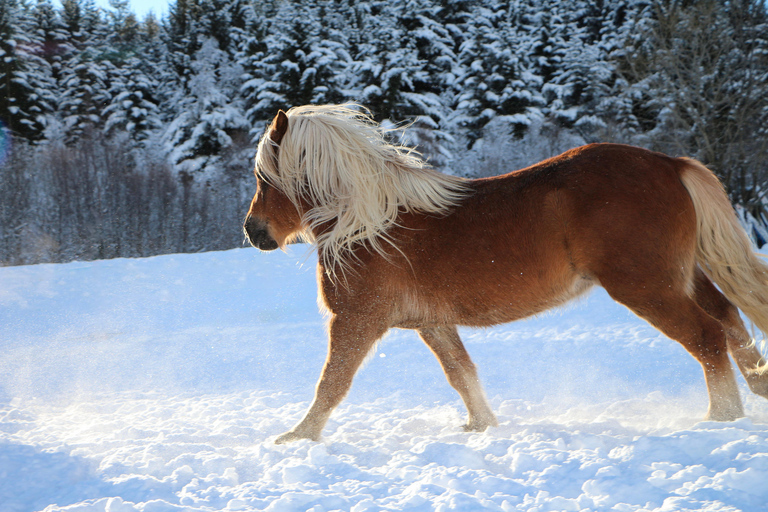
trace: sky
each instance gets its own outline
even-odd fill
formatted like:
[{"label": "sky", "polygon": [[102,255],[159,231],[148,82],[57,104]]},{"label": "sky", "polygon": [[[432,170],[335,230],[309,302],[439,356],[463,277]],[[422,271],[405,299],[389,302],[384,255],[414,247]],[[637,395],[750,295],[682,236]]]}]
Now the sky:
[{"label": "sky", "polygon": [[[131,10],[136,14],[139,19],[143,19],[151,10],[155,15],[158,18],[162,18],[168,11],[169,0],[129,0]],[[109,9],[110,7],[109,0],[95,0],[96,5]]]}]

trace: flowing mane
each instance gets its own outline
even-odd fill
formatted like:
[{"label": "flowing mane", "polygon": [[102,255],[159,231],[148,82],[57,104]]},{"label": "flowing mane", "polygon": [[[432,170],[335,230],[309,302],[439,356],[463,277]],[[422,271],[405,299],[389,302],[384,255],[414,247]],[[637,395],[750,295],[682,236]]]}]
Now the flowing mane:
[{"label": "flowing mane", "polygon": [[[355,104],[294,107],[286,112],[289,121],[288,130],[277,148],[266,133],[260,141],[256,158],[256,172],[263,179],[286,195],[298,209],[304,201],[312,207],[303,215],[304,238],[317,245],[319,254],[330,273],[349,269],[349,258],[355,245],[364,244],[372,250],[385,255],[386,245],[395,245],[387,236],[387,229],[396,224],[399,213],[416,211],[444,215],[467,193],[466,180],[440,173],[429,167],[413,148],[390,143],[385,137],[386,131],[373,120],[369,111]],[[327,222],[332,227],[316,237],[312,233]]]}]

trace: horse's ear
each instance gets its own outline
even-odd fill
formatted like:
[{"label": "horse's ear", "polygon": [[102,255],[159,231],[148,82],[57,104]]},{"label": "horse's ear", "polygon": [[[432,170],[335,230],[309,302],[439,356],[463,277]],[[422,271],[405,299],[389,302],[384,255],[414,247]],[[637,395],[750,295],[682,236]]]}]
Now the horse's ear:
[{"label": "horse's ear", "polygon": [[271,125],[270,124],[269,138],[274,144],[279,145],[288,128],[288,119],[286,114],[280,109],[278,113],[275,117]]}]

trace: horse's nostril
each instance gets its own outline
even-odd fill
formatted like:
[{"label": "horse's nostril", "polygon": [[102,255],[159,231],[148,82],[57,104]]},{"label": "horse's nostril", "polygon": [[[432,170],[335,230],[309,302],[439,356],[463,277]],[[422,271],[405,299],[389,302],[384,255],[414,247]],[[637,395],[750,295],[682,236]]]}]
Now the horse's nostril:
[{"label": "horse's nostril", "polygon": [[243,227],[245,234],[252,246],[265,251],[273,250],[278,248],[278,244],[270,235],[267,229],[266,224],[249,216],[244,223]]},{"label": "horse's nostril", "polygon": [[243,227],[245,234],[251,238],[260,231],[265,230],[265,226],[255,218],[248,216],[245,221]]}]

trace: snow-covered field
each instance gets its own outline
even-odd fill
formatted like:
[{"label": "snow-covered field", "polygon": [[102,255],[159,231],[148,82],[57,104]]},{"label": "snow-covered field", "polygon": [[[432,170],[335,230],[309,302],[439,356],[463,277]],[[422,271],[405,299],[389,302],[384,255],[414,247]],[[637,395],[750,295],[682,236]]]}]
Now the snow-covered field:
[{"label": "snow-covered field", "polygon": [[297,422],[310,400],[325,354],[324,322],[315,305],[314,256],[297,246],[288,255],[247,250],[126,260],[0,268],[0,511],[160,512],[233,510],[312,511],[346,510],[705,511],[768,511],[768,401],[750,394],[741,380],[748,417],[732,423],[700,422],[708,405],[700,366],[680,348],[597,290],[586,299],[554,313],[488,330],[462,330],[501,425],[483,434],[460,432],[465,410],[429,352],[411,331],[392,331],[358,375],[348,398],[331,418],[321,443],[301,442],[277,447],[271,440]]}]

